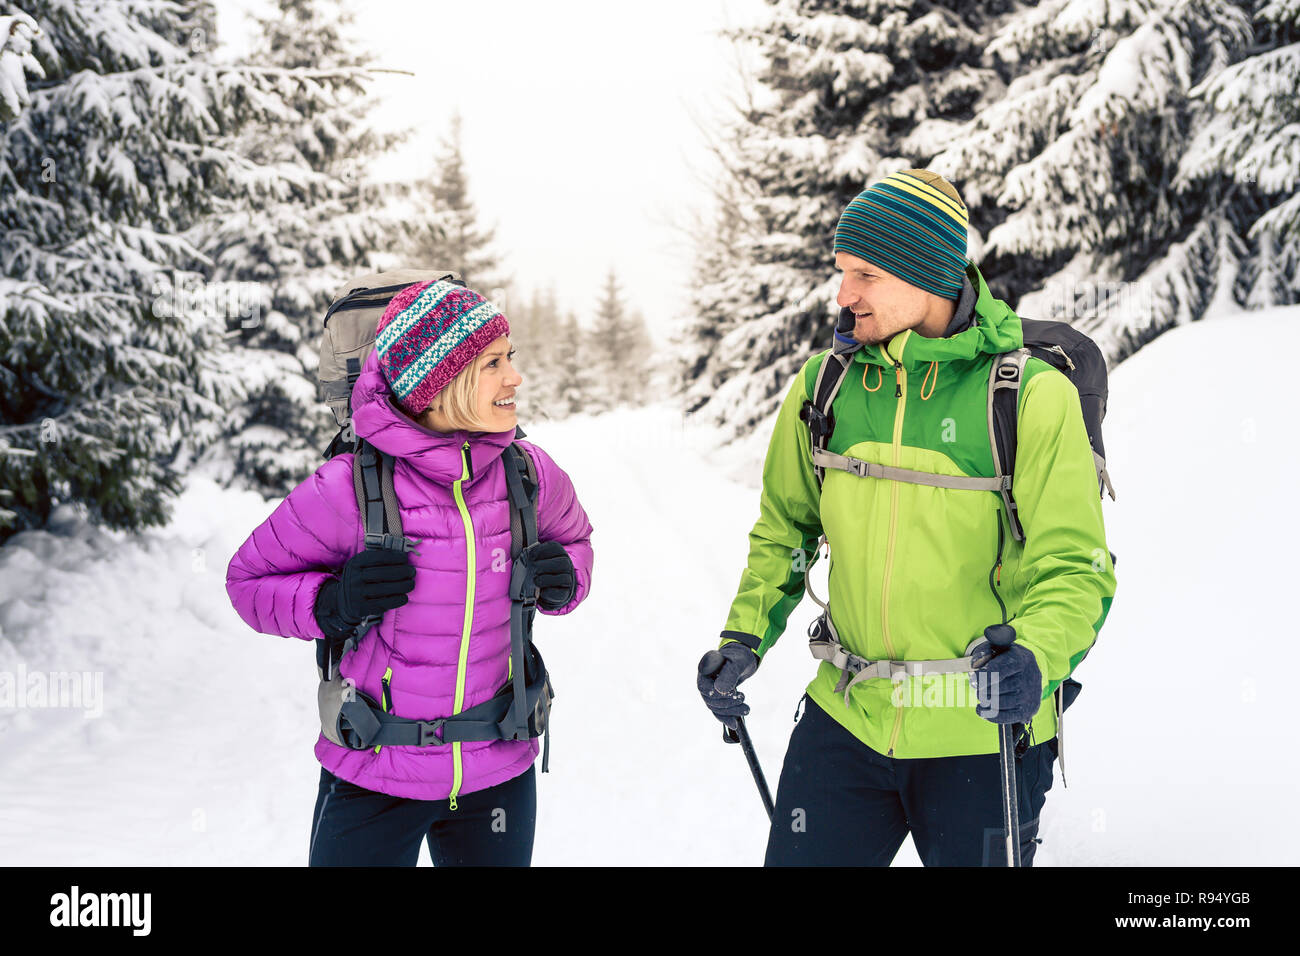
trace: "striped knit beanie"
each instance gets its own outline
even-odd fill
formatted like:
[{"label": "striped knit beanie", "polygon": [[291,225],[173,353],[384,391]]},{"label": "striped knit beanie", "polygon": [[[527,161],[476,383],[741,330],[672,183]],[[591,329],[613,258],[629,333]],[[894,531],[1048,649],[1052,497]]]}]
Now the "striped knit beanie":
[{"label": "striped knit beanie", "polygon": [[944,298],[959,299],[966,265],[968,212],[954,187],[939,175],[928,170],[912,169],[893,174],[869,187],[849,203],[836,226],[833,249],[863,258],[911,284]]},{"label": "striped knit beanie", "polygon": [[379,322],[375,342],[379,366],[400,405],[413,415],[419,415],[428,407],[432,399],[496,339],[509,334],[508,320],[497,308],[478,294],[452,281],[442,280],[415,284],[402,290],[390,302]]}]

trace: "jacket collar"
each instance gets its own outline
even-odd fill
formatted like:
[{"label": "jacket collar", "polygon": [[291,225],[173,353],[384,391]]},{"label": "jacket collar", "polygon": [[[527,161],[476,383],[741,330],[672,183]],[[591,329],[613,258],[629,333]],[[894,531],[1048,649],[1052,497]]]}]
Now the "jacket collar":
[{"label": "jacket collar", "polygon": [[963,276],[962,288],[953,317],[944,333],[944,337],[950,337],[970,327],[975,316],[975,307],[978,295],[971,281],[969,274]]},{"label": "jacket collar", "polygon": [[961,291],[954,315],[943,337],[930,339],[911,330],[900,332],[885,343],[853,349],[840,345],[844,334],[837,330],[837,351],[855,351],[855,360],[892,368],[896,359],[908,370],[937,361],[972,360],[981,354],[998,354],[1018,348],[1023,344],[1020,320],[1004,301],[993,297],[976,266],[968,261]]},{"label": "jacket collar", "polygon": [[449,484],[461,478],[463,471],[462,447],[469,444],[470,474],[466,485],[478,479],[520,433],[518,429],[502,432],[435,432],[418,424],[400,409],[378,365],[378,353],[373,349],[365,360],[361,373],[352,391],[353,425],[356,434],[381,451],[406,460],[419,471],[439,483]]}]

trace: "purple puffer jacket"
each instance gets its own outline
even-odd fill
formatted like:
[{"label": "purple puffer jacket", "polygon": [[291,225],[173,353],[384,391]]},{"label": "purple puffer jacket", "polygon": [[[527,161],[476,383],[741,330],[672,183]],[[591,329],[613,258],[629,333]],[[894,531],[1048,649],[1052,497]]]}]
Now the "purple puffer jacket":
[{"label": "purple puffer jacket", "polygon": [[[422,541],[410,558],[418,571],[406,605],[389,611],[341,663],[340,673],[377,702],[383,699],[381,680],[390,668],[389,697],[393,714],[431,721],[463,711],[493,696],[507,682],[509,665],[510,516],[502,455],[515,433],[439,433],[421,427],[396,408],[372,350],[352,391],[355,433],[396,458],[394,484],[405,536]],[[363,527],[354,492],[351,454],[341,454],[323,464],[291,493],[240,547],[227,568],[227,590],[238,615],[257,632],[311,640],[324,637],[312,611],[319,587],[363,547]],[[426,747],[392,746],[356,751],[331,743],[322,733],[314,749],[318,760],[334,775],[365,788],[405,798],[442,799],[494,786],[527,771],[539,751],[537,740],[468,742]],[[542,614],[567,614],[588,595],[592,567],[591,526],[568,476],[539,447],[520,441],[533,458],[538,476],[538,537],[562,544],[576,568],[576,593],[567,606]],[[473,576],[467,575],[469,544],[465,521],[472,525]],[[463,516],[453,492],[459,482],[468,517]],[[464,685],[461,708],[456,707],[458,676]],[[465,614],[468,595],[474,596],[470,615]],[[467,456],[469,476],[461,481]]]}]

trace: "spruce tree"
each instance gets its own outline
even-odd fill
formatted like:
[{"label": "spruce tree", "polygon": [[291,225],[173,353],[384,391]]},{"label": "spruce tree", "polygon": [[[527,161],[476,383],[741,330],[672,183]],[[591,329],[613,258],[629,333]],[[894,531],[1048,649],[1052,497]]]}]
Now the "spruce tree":
[{"label": "spruce tree", "polygon": [[744,37],[758,44],[763,63],[740,120],[721,137],[731,188],[723,192],[730,242],[701,244],[683,367],[686,407],[741,432],[773,412],[793,373],[814,350],[827,347],[838,279],[830,264],[829,242],[839,213],[856,192],[893,171],[929,167],[955,183],[970,211],[969,253],[994,291],[1027,317],[1065,319],[1095,338],[1114,363],[1174,324],[1195,320],[1210,310],[1295,301],[1297,193],[1300,164],[1295,155],[1297,0],[1232,4],[1199,0],[1051,0],[1038,4],[805,3],[775,0],[769,21]]},{"label": "spruce tree", "polygon": [[[993,291],[1007,299],[1024,316],[1067,320],[1094,338],[1112,362],[1117,362],[1172,325],[1200,318],[1215,300],[1233,302],[1238,273],[1252,257],[1241,238],[1255,216],[1253,198],[1227,188],[1222,176],[1189,177],[1179,170],[1204,151],[1195,134],[1212,120],[1201,93],[1251,48],[1252,34],[1247,5],[1200,0],[1136,0],[1100,5],[1081,0],[1056,0],[1018,11],[997,28],[986,51],[1005,86],[1005,95],[957,133],[951,145],[932,160],[934,170],[951,172],[971,212],[973,230],[986,235],[981,267]],[[1253,141],[1260,132],[1246,125],[1239,134]]]},{"label": "spruce tree", "polygon": [[596,361],[591,353],[589,336],[572,311],[565,313],[559,322],[557,339],[566,346],[566,354],[551,368],[556,398],[554,417],[600,410],[608,405],[600,391],[607,387],[606,377],[598,370]]},{"label": "spruce tree", "polygon": [[420,207],[417,218],[422,222],[421,231],[411,248],[410,259],[421,267],[450,269],[458,273],[471,288],[490,298],[494,289],[504,282],[498,274],[499,260],[491,246],[495,240],[494,230],[482,227],[476,206],[470,197],[461,144],[461,119],[458,113],[452,118],[447,135],[442,140],[433,175],[417,184]]},{"label": "spruce tree", "polygon": [[559,310],[554,286],[543,289],[534,289],[529,296],[511,290],[507,315],[510,321],[512,347],[517,351],[514,366],[524,379],[520,392],[519,406],[521,418],[529,420],[547,420],[561,417],[568,412],[562,401],[555,369],[560,362],[568,360],[569,349],[559,340],[560,328]]},{"label": "spruce tree", "polygon": [[317,396],[316,370],[323,317],[333,295],[350,276],[374,270],[384,253],[398,251],[412,220],[393,211],[399,187],[372,181],[367,172],[378,158],[396,147],[406,134],[378,133],[367,121],[377,107],[358,71],[373,62],[344,38],[353,32],[354,17],[345,8],[318,0],[277,0],[275,16],[259,18],[260,42],[249,62],[290,71],[327,68],[346,70],[286,99],[285,110],[270,122],[243,130],[235,147],[257,166],[285,171],[265,192],[231,207],[213,223],[201,245],[215,263],[211,278],[258,291],[259,320],[239,322],[236,357],[248,397],[227,414],[224,438],[203,457],[224,479],[276,497],[285,495],[321,463],[321,453],[336,429],[334,418]]},{"label": "spruce tree", "polygon": [[793,375],[811,355],[829,345],[838,286],[831,245],[835,223],[846,204],[870,183],[898,170],[920,166],[946,145],[949,135],[998,95],[996,73],[980,63],[988,20],[1009,8],[1007,3],[921,3],[910,0],[769,0],[770,11],[764,23],[730,33],[734,40],[756,51],[759,64],[737,118],[719,134],[716,153],[724,162],[725,228],[701,245],[692,291],[691,318],[684,331],[686,376],[694,376],[683,400],[695,414],[737,432],[746,432],[774,412]]},{"label": "spruce tree", "polygon": [[313,88],[332,71],[252,69],[213,62],[213,10],[207,2],[76,4],[46,0],[24,0],[21,10],[10,4],[3,57],[5,118],[0,124],[0,473],[0,486],[11,492],[0,537],[45,524],[56,503],[78,503],[95,522],[126,531],[165,523],[183,475],[182,447],[201,447],[219,432],[223,416],[239,400],[238,369],[231,368],[226,336],[231,303],[201,281],[208,262],[193,241],[196,230],[229,199],[253,192],[253,181],[284,174],[258,168],[228,145],[247,122],[267,122],[284,111],[283,96]]},{"label": "spruce tree", "polygon": [[629,311],[627,331],[629,370],[627,401],[638,406],[659,396],[662,387],[661,379],[664,364],[656,349],[643,313],[639,309],[633,308]]},{"label": "spruce tree", "polygon": [[632,312],[624,301],[615,271],[610,268],[588,339],[593,372],[597,373],[597,379],[591,382],[590,400],[593,407],[610,407],[643,400],[646,395],[646,381],[651,366],[650,341],[642,316]]},{"label": "spruce tree", "polygon": [[1181,162],[1174,184],[1184,195],[1214,194],[1224,207],[1234,210],[1245,229],[1240,240],[1234,231],[1231,238],[1245,253],[1217,278],[1218,296],[1232,292],[1234,299],[1250,309],[1300,302],[1300,133],[1300,0],[1276,0],[1255,5],[1254,42],[1244,58],[1207,78],[1192,93],[1197,112],[1195,134]]}]

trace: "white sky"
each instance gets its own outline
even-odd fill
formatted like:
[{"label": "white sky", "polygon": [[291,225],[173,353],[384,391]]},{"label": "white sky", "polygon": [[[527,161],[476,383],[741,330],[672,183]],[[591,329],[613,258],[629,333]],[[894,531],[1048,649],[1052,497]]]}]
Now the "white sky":
[{"label": "white sky", "polygon": [[[417,132],[399,154],[375,172],[385,178],[426,172],[455,109],[462,113],[462,147],[472,196],[486,225],[494,225],[504,267],[525,289],[553,282],[562,305],[589,321],[611,265],[617,272],[629,304],[641,310],[660,341],[684,306],[693,248],[683,230],[710,201],[702,175],[712,168],[701,124],[731,115],[726,99],[741,87],[732,44],[717,37],[718,28],[752,21],[763,8],[761,0],[660,0],[653,4],[591,0],[499,0],[475,2],[368,0],[354,7],[360,44],[377,55],[376,67],[412,71],[416,76],[384,75],[374,90],[386,103],[377,118],[383,126],[414,126]],[[230,12],[257,8],[256,0],[220,0],[222,38],[239,47]]]}]

